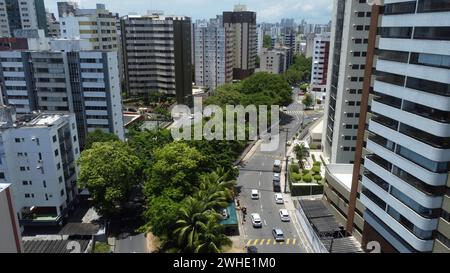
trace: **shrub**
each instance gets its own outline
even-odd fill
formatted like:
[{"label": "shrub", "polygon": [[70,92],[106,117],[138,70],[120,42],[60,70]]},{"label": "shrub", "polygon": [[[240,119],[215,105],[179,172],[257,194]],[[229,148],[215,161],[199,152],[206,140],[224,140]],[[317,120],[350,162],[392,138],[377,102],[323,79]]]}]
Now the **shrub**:
[{"label": "shrub", "polygon": [[316,166],[315,165],[312,169],[313,173],[316,174],[320,173],[320,167]]},{"label": "shrub", "polygon": [[293,172],[291,174],[291,179],[296,182],[298,182],[302,180],[302,177],[299,173]]},{"label": "shrub", "polygon": [[292,172],[299,173],[299,166],[295,164],[294,165],[290,165],[290,171]]},{"label": "shrub", "polygon": [[312,178],[311,174],[307,174],[303,176],[303,181],[307,183],[308,183],[312,182]]},{"label": "shrub", "polygon": [[321,162],[319,161],[315,161],[317,162],[314,162],[313,166],[316,166],[320,168],[321,166]]},{"label": "shrub", "polygon": [[314,163],[315,161],[316,163],[316,159],[314,154],[312,154],[311,157]]},{"label": "shrub", "polygon": [[309,173],[311,171],[304,169],[302,171],[303,176],[304,175],[305,175]]},{"label": "shrub", "polygon": [[314,176],[314,181],[315,179],[318,183],[319,182],[323,179],[321,175],[319,174],[315,175]]}]

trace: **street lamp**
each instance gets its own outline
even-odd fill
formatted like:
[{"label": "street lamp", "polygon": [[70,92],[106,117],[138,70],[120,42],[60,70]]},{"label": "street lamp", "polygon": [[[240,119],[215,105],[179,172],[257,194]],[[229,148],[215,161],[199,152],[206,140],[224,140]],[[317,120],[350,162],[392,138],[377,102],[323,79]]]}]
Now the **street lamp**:
[{"label": "street lamp", "polygon": [[286,133],[285,144],[285,148],[284,155],[286,164],[285,167],[285,174],[284,172],[285,178],[285,186],[284,193],[287,193],[288,175],[288,163],[287,146],[289,132],[289,128],[284,128],[279,131],[282,131]]}]

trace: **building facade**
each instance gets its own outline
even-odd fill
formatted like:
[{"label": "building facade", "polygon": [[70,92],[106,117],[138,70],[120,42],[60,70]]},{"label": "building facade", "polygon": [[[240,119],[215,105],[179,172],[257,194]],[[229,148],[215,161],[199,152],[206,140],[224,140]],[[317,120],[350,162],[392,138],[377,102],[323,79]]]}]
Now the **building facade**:
[{"label": "building facade", "polygon": [[360,113],[360,106],[363,83],[370,22],[371,6],[364,2],[349,0],[340,0],[334,2],[333,17],[333,23],[330,46],[327,86],[328,92],[326,98],[324,132],[323,139],[324,147],[323,151],[331,163],[342,164],[353,164],[355,155],[357,132]]},{"label": "building facade", "polygon": [[178,103],[184,103],[192,97],[192,75],[191,28],[192,26],[190,17],[176,16],[164,16],[162,13],[155,13],[147,15],[129,15],[121,18],[121,28],[124,71],[127,92],[131,95],[147,95],[152,92],[157,92],[176,96]]},{"label": "building facade", "polygon": [[263,48],[262,53],[260,59],[261,60],[260,69],[261,72],[267,72],[273,74],[281,74],[285,72],[289,68],[291,56],[292,56],[292,52],[291,48],[286,47],[278,45],[277,47],[268,49]]},{"label": "building facade", "polygon": [[60,17],[61,35],[62,38],[73,39],[78,38],[87,40],[91,43],[94,50],[107,50],[118,51],[119,44],[120,42],[117,35],[116,16],[105,8],[105,4],[97,4],[95,9],[76,9],[68,14],[64,13],[62,17]]},{"label": "building facade", "polygon": [[450,91],[450,7],[448,1],[416,0],[418,1],[386,1],[382,7],[373,6],[361,107],[361,113],[350,204],[350,215],[354,209],[354,203],[358,198],[365,207],[364,215],[363,244],[373,241],[380,242],[382,252],[450,252],[450,185],[449,181],[450,161],[449,143],[450,135],[449,121],[450,105],[449,97]]},{"label": "building facade", "polygon": [[14,114],[10,115],[14,111],[9,111],[7,107],[3,107],[0,111],[1,115],[0,140],[1,161],[0,168],[0,183],[7,183],[11,184],[15,209],[21,225],[54,225],[60,223],[75,204],[78,192],[76,182],[78,170],[75,162],[79,157],[80,153],[77,136],[76,123],[74,114],[43,113],[36,115],[25,116],[21,119],[15,119]]},{"label": "building facade", "polygon": [[14,35],[14,31],[18,29],[43,29],[47,34],[47,24],[46,13],[45,9],[44,0],[0,0],[0,32],[1,36],[6,37],[11,37]]},{"label": "building facade", "polygon": [[195,85],[207,87],[212,91],[218,86],[223,84],[232,82],[233,76],[233,32],[223,26],[222,16],[218,16],[214,19],[210,19],[210,21],[202,20],[203,21],[198,20],[195,24],[194,30],[195,52],[194,54],[195,58]]},{"label": "building facade", "polygon": [[99,129],[116,134],[119,138],[124,139],[121,100],[121,89],[118,71],[117,52],[81,51],[2,51],[0,55],[0,83],[3,94],[4,103],[15,107],[17,113],[24,114],[39,110],[44,111],[66,111],[74,113],[77,121],[78,131],[81,147],[84,147],[86,133]]},{"label": "building facade", "polygon": [[233,78],[237,80],[241,80],[253,74],[256,66],[257,46],[256,17],[256,12],[246,11],[246,6],[236,5],[233,12],[223,12],[223,21],[225,28],[232,29],[234,40],[233,59],[234,57],[233,68]]},{"label": "building facade", "polygon": [[328,69],[329,52],[330,44],[330,33],[321,34],[316,36],[314,40],[313,47],[312,65],[311,78],[311,90],[314,92],[326,92],[327,77]]},{"label": "building facade", "polygon": [[16,211],[14,206],[14,202],[13,195],[11,191],[11,184],[0,183],[0,219],[3,219],[0,223],[0,241],[2,242],[0,245],[0,253],[23,253],[23,247],[21,235],[19,228],[19,223],[17,217]]}]

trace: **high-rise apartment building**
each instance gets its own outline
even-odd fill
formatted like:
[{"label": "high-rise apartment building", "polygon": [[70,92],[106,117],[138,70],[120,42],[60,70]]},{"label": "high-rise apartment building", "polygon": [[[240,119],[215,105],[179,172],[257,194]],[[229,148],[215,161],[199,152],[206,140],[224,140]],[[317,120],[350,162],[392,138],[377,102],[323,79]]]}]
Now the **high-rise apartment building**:
[{"label": "high-rise apartment building", "polygon": [[233,79],[241,80],[249,76],[254,73],[256,63],[257,49],[256,15],[256,12],[246,11],[246,6],[240,5],[236,5],[233,12],[223,12],[223,22],[225,27],[229,28],[233,31],[234,43],[233,56],[234,60],[233,65]]},{"label": "high-rise apartment building", "polygon": [[10,37],[14,35],[14,31],[18,29],[42,29],[47,33],[47,21],[44,0],[0,0],[0,35],[4,37]]},{"label": "high-rise apartment building", "polygon": [[119,138],[124,139],[121,99],[121,89],[118,71],[117,52],[109,51],[72,51],[6,51],[0,52],[0,82],[5,104],[14,106],[18,114],[25,114],[36,110],[47,111],[66,111],[74,113],[77,121],[80,147],[84,146],[86,136],[88,132],[99,129],[116,134]]},{"label": "high-rise apartment building", "polygon": [[178,16],[166,16],[160,13],[155,12],[147,15],[129,15],[121,18],[121,28],[124,72],[127,92],[131,95],[147,95],[152,92],[159,92],[164,94],[175,95],[178,103],[186,103],[192,96],[192,71],[191,32],[192,26],[190,17]]},{"label": "high-rise apartment building", "polygon": [[60,37],[60,24],[57,20],[54,14],[49,12],[46,12],[47,28],[47,36],[52,38],[56,38]]},{"label": "high-rise apartment building", "polygon": [[329,52],[330,44],[330,33],[326,33],[318,35],[314,38],[313,49],[312,63],[311,80],[311,90],[314,92],[326,92],[327,77],[328,69]]},{"label": "high-rise apartment building", "polygon": [[208,20],[198,20],[195,24],[194,30],[195,52],[194,54],[195,58],[195,82],[197,86],[203,86],[207,87],[212,91],[218,86],[223,84],[232,82],[233,76],[233,33],[230,29],[223,26],[222,16],[217,16],[217,18]]},{"label": "high-rise apartment building", "polygon": [[75,14],[75,11],[80,8],[79,7],[78,2],[74,1],[66,1],[62,2],[57,2],[58,14],[59,18],[70,15],[71,14]]},{"label": "high-rise apartment building", "polygon": [[450,185],[449,181],[450,161],[450,99],[450,3],[446,1],[421,0],[407,1],[390,0],[382,6],[373,6],[361,107],[357,146],[350,199],[348,230],[352,230],[352,215],[355,211],[355,201],[359,198],[365,209],[364,214],[363,244],[373,241],[380,243],[382,252],[450,252]]},{"label": "high-rise apartment building", "polygon": [[76,162],[80,154],[77,136],[76,123],[74,114],[43,113],[36,115],[23,116],[22,119],[16,119],[10,108],[3,106],[0,110],[0,183],[10,183],[12,190],[15,210],[22,225],[30,225],[41,224],[52,225],[60,223],[76,201],[78,192],[76,181],[78,172]]},{"label": "high-rise apartment building", "polygon": [[260,72],[267,72],[271,74],[282,74],[287,70],[288,66],[288,51],[291,49],[284,47],[280,47],[276,48],[270,48],[272,49],[263,48],[260,58],[261,62],[260,67]]},{"label": "high-rise apartment building", "polygon": [[72,39],[76,38],[85,39],[92,43],[92,48],[95,50],[110,50],[117,51],[120,42],[117,35],[116,16],[105,8],[105,4],[97,4],[95,9],[75,9],[73,13],[65,14],[60,18],[61,34],[62,38]]},{"label": "high-rise apartment building", "polygon": [[326,98],[324,130],[323,138],[322,142],[324,145],[323,151],[331,163],[346,164],[353,163],[355,155],[357,132],[360,113],[360,106],[363,83],[370,21],[371,7],[365,1],[343,0],[336,0],[334,4],[331,35],[327,85],[328,94]]}]

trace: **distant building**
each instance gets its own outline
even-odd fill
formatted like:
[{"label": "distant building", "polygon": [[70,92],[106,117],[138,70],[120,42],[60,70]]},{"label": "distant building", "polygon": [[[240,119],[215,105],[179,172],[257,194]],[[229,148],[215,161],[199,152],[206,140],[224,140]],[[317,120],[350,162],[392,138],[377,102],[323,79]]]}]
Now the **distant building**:
[{"label": "distant building", "polygon": [[152,92],[158,92],[176,96],[177,102],[183,104],[188,103],[192,95],[192,67],[191,36],[192,26],[190,17],[178,16],[166,16],[159,12],[154,12],[147,15],[128,15],[121,18],[121,25],[124,71],[127,92],[131,95],[145,96]]},{"label": "distant building", "polygon": [[79,8],[78,3],[79,2],[73,1],[66,1],[62,2],[57,2],[58,14],[58,15],[60,18],[72,14],[74,15],[76,10]]},{"label": "distant building", "polygon": [[210,19],[210,21],[202,20],[203,21],[198,20],[195,24],[194,34],[195,44],[195,82],[197,86],[203,86],[207,87],[211,90],[213,90],[218,86],[223,84],[232,82],[233,78],[233,33],[230,29],[223,26],[222,16],[218,16],[214,19]]},{"label": "distant building", "polygon": [[81,147],[83,147],[87,133],[99,129],[116,134],[119,138],[124,139],[121,99],[121,88],[118,71],[117,58],[117,52],[83,51],[51,51],[0,51],[0,82],[4,103],[15,107],[17,113],[24,114],[39,110],[44,111],[65,111],[75,113]]},{"label": "distant building", "polygon": [[246,11],[246,7],[242,5],[236,5],[233,12],[227,11],[223,12],[223,22],[225,27],[230,28],[233,32],[234,42],[233,59],[234,57],[233,68],[233,78],[237,80],[241,80],[253,74],[256,66],[257,46],[256,19],[256,12]]},{"label": "distant building", "polygon": [[[19,227],[16,211],[14,204],[13,194],[11,191],[11,184],[0,183],[0,243],[0,253],[23,253],[23,248],[22,239]],[[2,179],[2,173],[0,173],[0,181],[5,179]]]},{"label": "distant building", "polygon": [[279,45],[275,45],[277,46],[269,49],[263,48],[260,60],[261,58],[260,72],[267,72],[273,74],[280,74],[284,73],[288,69],[292,62],[293,52],[291,48]]},{"label": "distant building", "polygon": [[310,87],[313,92],[326,92],[327,77],[329,56],[330,40],[330,33],[324,33],[326,34],[317,35],[314,41],[313,56],[312,60],[311,83]]},{"label": "distant building", "polygon": [[50,37],[55,38],[60,37],[60,24],[56,19],[55,15],[53,13],[47,12],[46,13],[47,31],[47,36]]},{"label": "distant building", "polygon": [[47,35],[47,21],[44,0],[0,0],[0,36],[5,37],[11,37],[14,35],[14,31],[18,29],[43,29]]},{"label": "distant building", "polygon": [[13,193],[14,206],[21,225],[58,225],[72,208],[77,198],[78,191],[76,183],[78,170],[75,162],[80,156],[75,115],[71,114],[45,113],[24,116],[17,120],[14,113],[7,107],[1,107],[0,112],[0,136],[2,140],[0,144],[0,157],[2,164],[0,164],[0,183],[10,183]]}]

